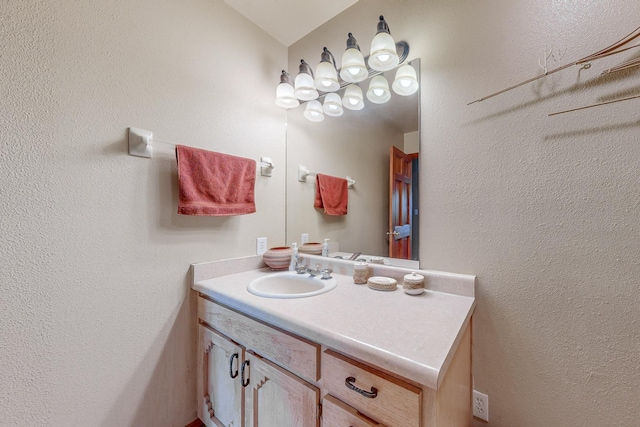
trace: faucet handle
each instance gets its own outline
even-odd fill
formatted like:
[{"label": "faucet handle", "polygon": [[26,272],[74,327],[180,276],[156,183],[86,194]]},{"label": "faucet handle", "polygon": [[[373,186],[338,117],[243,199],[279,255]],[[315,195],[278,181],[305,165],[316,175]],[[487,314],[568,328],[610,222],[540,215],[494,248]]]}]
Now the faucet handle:
[{"label": "faucet handle", "polygon": [[295,264],[295,270],[297,274],[303,274],[307,272],[307,268],[302,260],[298,259]]},{"label": "faucet handle", "polygon": [[322,276],[321,280],[322,279],[331,279],[331,273],[334,271],[331,269],[327,269],[329,268],[321,270]]}]

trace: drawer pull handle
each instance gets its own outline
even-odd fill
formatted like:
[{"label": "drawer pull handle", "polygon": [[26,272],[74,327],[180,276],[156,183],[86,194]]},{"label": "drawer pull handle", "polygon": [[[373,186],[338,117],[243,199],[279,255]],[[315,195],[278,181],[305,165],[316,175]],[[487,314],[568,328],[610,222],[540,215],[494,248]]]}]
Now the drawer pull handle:
[{"label": "drawer pull handle", "polygon": [[232,379],[236,378],[238,376],[238,372],[237,368],[234,374],[233,369],[233,363],[234,359],[238,359],[238,353],[234,353],[230,358],[229,364],[230,362],[229,369],[229,374]]},{"label": "drawer pull handle", "polygon": [[374,387],[371,387],[371,391],[370,392],[359,388],[354,385],[354,384],[356,380],[354,377],[348,377],[345,379],[345,383],[346,387],[356,392],[357,392],[363,396],[369,398],[373,398],[377,397],[378,389]]},{"label": "drawer pull handle", "polygon": [[250,365],[250,361],[249,360],[245,360],[242,364],[241,369],[241,379],[242,385],[243,387],[247,387],[250,381],[250,378],[247,378],[245,382],[245,367],[249,366]]}]

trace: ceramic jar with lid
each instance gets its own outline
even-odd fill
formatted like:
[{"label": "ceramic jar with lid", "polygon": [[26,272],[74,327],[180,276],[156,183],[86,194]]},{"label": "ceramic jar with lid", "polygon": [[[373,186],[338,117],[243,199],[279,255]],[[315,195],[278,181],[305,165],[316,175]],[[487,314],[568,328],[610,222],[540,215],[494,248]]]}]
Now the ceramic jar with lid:
[{"label": "ceramic jar with lid", "polygon": [[355,262],[354,267],[353,280],[355,284],[366,284],[369,278],[370,274],[369,267],[366,262]]},{"label": "ceramic jar with lid", "polygon": [[411,295],[420,295],[425,291],[424,286],[424,276],[413,272],[404,276],[403,285],[404,292]]}]

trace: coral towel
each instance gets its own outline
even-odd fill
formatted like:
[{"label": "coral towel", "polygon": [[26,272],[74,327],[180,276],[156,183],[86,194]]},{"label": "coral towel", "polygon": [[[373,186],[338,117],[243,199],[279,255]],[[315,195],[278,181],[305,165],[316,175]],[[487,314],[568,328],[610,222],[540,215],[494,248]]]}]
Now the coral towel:
[{"label": "coral towel", "polygon": [[255,186],[256,164],[254,160],[223,154],[186,146],[176,145],[176,154],[178,166],[179,196],[178,213],[183,215],[224,216],[249,214],[256,212],[254,196]]},{"label": "coral towel", "polygon": [[317,208],[324,208],[324,212],[329,215],[347,215],[348,193],[348,184],[346,179],[326,175],[316,174],[316,195],[314,205]]}]

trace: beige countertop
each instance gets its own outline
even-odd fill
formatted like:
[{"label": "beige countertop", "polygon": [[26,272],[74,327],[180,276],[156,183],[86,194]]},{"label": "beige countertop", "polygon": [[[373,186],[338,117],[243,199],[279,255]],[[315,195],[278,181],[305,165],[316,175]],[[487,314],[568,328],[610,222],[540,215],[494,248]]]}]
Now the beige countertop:
[{"label": "beige countertop", "polygon": [[[431,388],[438,388],[475,307],[473,292],[476,277],[420,270],[415,270],[426,276],[427,289],[432,281],[437,289],[454,282],[454,288],[467,288],[458,294],[429,290],[418,296],[405,295],[400,285],[396,291],[385,292],[372,290],[366,285],[354,285],[351,275],[334,273],[339,285],[330,292],[308,298],[280,299],[259,297],[248,292],[247,287],[251,280],[272,273],[267,267],[238,272],[232,272],[240,268],[230,268],[221,264],[208,269],[209,274],[199,267],[207,264],[194,264],[193,289],[235,310],[394,373]],[[347,272],[351,264],[347,261],[333,261],[334,271]],[[389,276],[404,274],[409,270],[393,268]],[[444,275],[444,284],[438,275]]]}]

